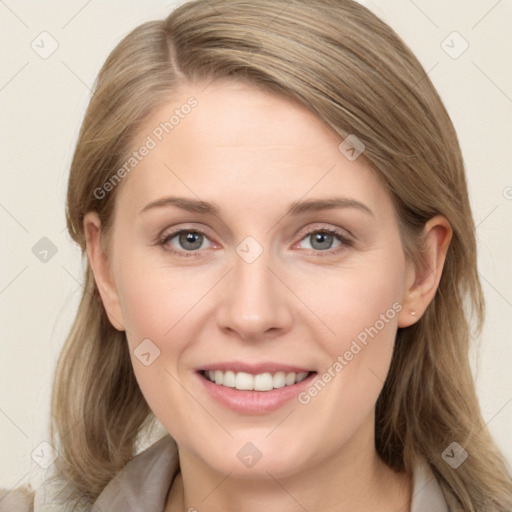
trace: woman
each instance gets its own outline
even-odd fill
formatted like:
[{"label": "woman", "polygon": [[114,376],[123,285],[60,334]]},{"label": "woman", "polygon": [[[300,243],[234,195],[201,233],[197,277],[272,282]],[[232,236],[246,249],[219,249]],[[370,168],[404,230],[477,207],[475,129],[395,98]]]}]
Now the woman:
[{"label": "woman", "polygon": [[[102,69],[81,130],[70,173],[67,210],[68,230],[87,256],[85,287],[77,316],[58,365],[53,396],[53,438],[59,453],[54,479],[35,493],[35,510],[137,510],[174,512],[184,510],[503,511],[512,509],[512,478],[482,419],[468,362],[469,317],[462,304],[470,304],[480,327],[483,317],[483,303],[476,263],[476,244],[461,154],[454,128],[428,76],[397,34],[365,8],[352,1],[317,0],[199,1],[186,2],[165,20],[146,23],[127,36],[110,55]],[[133,459],[137,445],[156,418],[169,434]]]}]

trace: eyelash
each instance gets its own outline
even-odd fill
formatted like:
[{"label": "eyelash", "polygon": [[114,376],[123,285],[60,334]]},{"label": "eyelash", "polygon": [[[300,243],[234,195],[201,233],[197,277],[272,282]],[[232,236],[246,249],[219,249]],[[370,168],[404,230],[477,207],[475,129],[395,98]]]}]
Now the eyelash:
[{"label": "eyelash", "polygon": [[[300,240],[301,241],[313,234],[318,233],[326,233],[334,235],[342,244],[334,249],[329,249],[324,251],[312,249],[314,251],[321,257],[335,254],[349,247],[353,246],[353,241],[348,238],[338,229],[325,227],[323,228],[313,228],[308,230]],[[201,256],[201,250],[187,251],[178,251],[174,249],[165,248],[168,242],[181,233],[195,233],[208,238],[208,236],[202,231],[194,229],[181,229],[170,233],[166,233],[159,238],[156,244],[163,247],[167,251],[179,256],[188,257],[196,257]]]}]

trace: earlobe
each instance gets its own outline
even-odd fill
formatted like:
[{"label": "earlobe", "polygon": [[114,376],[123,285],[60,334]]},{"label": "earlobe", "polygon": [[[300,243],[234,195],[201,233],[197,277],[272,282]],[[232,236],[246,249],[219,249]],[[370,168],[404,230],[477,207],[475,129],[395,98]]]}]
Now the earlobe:
[{"label": "earlobe", "polygon": [[122,313],[118,291],[113,278],[113,274],[110,261],[101,244],[101,222],[96,212],[88,212],[84,218],[84,230],[86,241],[86,247],[88,260],[92,270],[96,284],[109,319],[114,328],[120,331],[125,330],[122,318]]},{"label": "earlobe", "polygon": [[403,308],[398,317],[398,327],[408,327],[419,320],[436,294],[439,285],[452,235],[452,229],[445,217],[438,215],[427,222],[424,229],[424,238],[425,242],[422,263],[414,266],[410,261],[408,265],[404,295],[402,303]]}]

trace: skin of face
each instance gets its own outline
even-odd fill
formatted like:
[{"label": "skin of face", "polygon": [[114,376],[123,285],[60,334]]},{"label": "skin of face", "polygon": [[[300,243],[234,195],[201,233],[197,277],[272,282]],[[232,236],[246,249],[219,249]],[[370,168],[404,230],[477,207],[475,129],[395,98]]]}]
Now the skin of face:
[{"label": "skin of face", "polygon": [[[388,192],[363,155],[351,161],[339,148],[342,139],[308,110],[290,100],[238,82],[216,82],[205,88],[205,83],[188,84],[174,94],[169,103],[151,113],[139,131],[132,147],[139,148],[151,138],[156,142],[118,187],[114,220],[108,255],[99,246],[101,225],[94,211],[85,217],[88,254],[106,310],[114,327],[125,330],[136,379],[155,416],[178,443],[184,492],[179,500],[201,510],[197,499],[216,489],[207,503],[226,502],[230,488],[265,491],[280,507],[293,506],[292,495],[313,506],[340,507],[362,502],[379,481],[383,494],[391,481],[374,450],[374,407],[389,369],[396,331],[417,321],[435,294],[451,235],[450,227],[443,217],[433,218],[425,228],[429,249],[427,270],[415,268],[404,256],[396,214]],[[318,380],[330,370],[331,379],[316,394],[293,398],[274,411],[262,414],[240,414],[212,400],[196,370],[202,366],[233,361],[285,363],[316,371]],[[292,214],[285,213],[292,202],[337,197],[358,201],[371,210],[353,206]],[[215,203],[220,210],[216,215],[186,211],[172,205],[144,207],[171,195]],[[198,102],[167,134],[154,130],[192,97]],[[179,230],[202,233],[194,251],[179,235]],[[152,364],[144,365],[135,353],[144,339],[151,353]],[[242,462],[239,452],[244,447],[260,458],[251,468]],[[329,232],[322,243],[312,233],[336,230],[343,238]],[[374,335],[354,345],[372,325]],[[248,263],[245,254],[256,258]]]}]

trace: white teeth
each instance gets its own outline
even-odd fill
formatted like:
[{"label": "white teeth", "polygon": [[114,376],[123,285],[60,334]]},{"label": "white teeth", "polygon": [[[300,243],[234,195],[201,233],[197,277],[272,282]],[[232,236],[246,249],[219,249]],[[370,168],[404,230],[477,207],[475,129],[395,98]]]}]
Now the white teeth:
[{"label": "white teeth", "polygon": [[254,376],[254,389],[258,391],[268,391],[273,389],[273,376],[269,373],[259,374]]},{"label": "white teeth", "polygon": [[219,385],[242,390],[269,391],[298,383],[304,380],[309,374],[309,372],[299,372],[301,373],[279,371],[274,374],[267,372],[255,375],[244,372],[237,372],[229,371],[223,372],[219,370],[209,370],[204,373],[209,380]]},{"label": "white teeth", "polygon": [[244,372],[237,372],[235,379],[235,385],[236,389],[241,390],[254,390],[254,380],[252,375]]},{"label": "white teeth", "polygon": [[281,388],[285,386],[286,384],[286,373],[284,372],[277,372],[273,377],[273,387],[276,388]]},{"label": "white teeth", "polygon": [[285,382],[286,385],[291,385],[295,383],[296,375],[296,373],[295,372],[291,372],[286,375]]},{"label": "white teeth", "polygon": [[224,373],[223,379],[223,383],[222,383],[224,386],[234,388],[236,385],[236,376],[234,372],[232,371],[228,371]]},{"label": "white teeth", "polygon": [[296,381],[297,383],[300,382],[306,378],[308,374],[308,372],[300,372],[302,373],[298,373],[296,377]]}]

